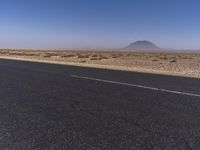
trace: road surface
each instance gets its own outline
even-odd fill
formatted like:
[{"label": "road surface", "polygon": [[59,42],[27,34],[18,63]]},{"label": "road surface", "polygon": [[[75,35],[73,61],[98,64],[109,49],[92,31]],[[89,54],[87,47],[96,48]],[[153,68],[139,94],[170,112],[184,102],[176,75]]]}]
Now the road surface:
[{"label": "road surface", "polygon": [[1,59],[0,62],[0,149],[3,150],[155,150],[195,150],[200,149],[200,80],[198,79],[170,76],[148,74],[97,69],[58,65],[27,62]]}]

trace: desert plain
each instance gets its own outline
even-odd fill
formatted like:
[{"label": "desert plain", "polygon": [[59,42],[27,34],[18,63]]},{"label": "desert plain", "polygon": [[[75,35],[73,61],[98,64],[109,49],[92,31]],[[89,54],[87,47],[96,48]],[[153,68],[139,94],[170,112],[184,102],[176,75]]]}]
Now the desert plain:
[{"label": "desert plain", "polygon": [[86,67],[92,67],[106,69],[110,69],[127,71],[151,73],[172,75],[192,77],[199,78],[200,76],[200,52],[175,52],[171,51],[149,52],[124,51],[98,51],[91,50],[93,51],[77,50],[47,50],[13,49],[0,49],[0,59],[12,59],[17,60],[39,62],[48,63],[52,63],[66,65],[70,65]]}]

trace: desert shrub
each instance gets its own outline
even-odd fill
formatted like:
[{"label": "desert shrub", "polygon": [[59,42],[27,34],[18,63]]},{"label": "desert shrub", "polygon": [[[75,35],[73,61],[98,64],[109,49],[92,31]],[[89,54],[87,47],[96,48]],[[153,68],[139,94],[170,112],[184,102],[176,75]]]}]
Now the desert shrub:
[{"label": "desert shrub", "polygon": [[108,57],[101,55],[99,55],[99,59],[108,59]]},{"label": "desert shrub", "polygon": [[151,60],[155,62],[159,60],[156,59]]},{"label": "desert shrub", "polygon": [[23,56],[40,56],[40,54],[34,53],[36,54],[32,53],[28,53],[20,55]]},{"label": "desert shrub", "polygon": [[112,58],[118,58],[124,55],[120,54],[114,54],[113,53]]},{"label": "desert shrub", "polygon": [[95,54],[90,57],[99,57],[97,56],[99,55]]},{"label": "desert shrub", "polygon": [[82,61],[79,62],[81,63],[86,63],[86,60],[82,60]]},{"label": "desert shrub", "polygon": [[0,54],[4,55],[2,54],[8,54],[8,52],[4,51],[0,51]]},{"label": "desert shrub", "polygon": [[161,56],[159,55],[154,56],[158,58]]},{"label": "desert shrub", "polygon": [[100,58],[104,59],[110,59],[108,57],[104,56]]},{"label": "desert shrub", "polygon": [[43,57],[49,57],[58,56],[54,53],[45,53],[44,52]]},{"label": "desert shrub", "polygon": [[78,55],[78,58],[89,58],[91,56],[89,55]]},{"label": "desert shrub", "polygon": [[162,57],[159,57],[159,59],[166,60],[168,60],[168,57],[164,56],[160,56]]},{"label": "desert shrub", "polygon": [[49,58],[52,56],[50,55],[45,55],[42,57]]},{"label": "desert shrub", "polygon": [[178,60],[174,59],[169,62],[173,63],[176,63],[177,61]]},{"label": "desert shrub", "polygon": [[73,54],[70,54],[66,55],[61,55],[61,57],[75,57],[77,55]]},{"label": "desert shrub", "polygon": [[93,57],[95,58],[90,58],[90,60],[101,60],[103,58],[99,58]]}]

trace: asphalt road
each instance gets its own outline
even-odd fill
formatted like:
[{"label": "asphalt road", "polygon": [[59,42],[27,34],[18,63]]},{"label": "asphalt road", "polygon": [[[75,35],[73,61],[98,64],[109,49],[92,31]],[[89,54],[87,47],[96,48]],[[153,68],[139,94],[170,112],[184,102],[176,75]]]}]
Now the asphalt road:
[{"label": "asphalt road", "polygon": [[3,150],[155,150],[196,150],[200,149],[200,80],[189,78],[126,72],[68,66],[45,64],[8,60],[1,59],[0,62],[0,149]]}]

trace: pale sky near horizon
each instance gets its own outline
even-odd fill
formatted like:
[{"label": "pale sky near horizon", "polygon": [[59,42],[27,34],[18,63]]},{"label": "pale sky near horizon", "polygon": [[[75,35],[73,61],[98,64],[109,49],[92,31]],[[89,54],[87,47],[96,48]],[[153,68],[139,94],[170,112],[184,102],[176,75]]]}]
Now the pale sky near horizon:
[{"label": "pale sky near horizon", "polygon": [[131,42],[139,40],[148,40],[163,48],[188,49],[200,49],[200,0],[116,0],[0,0],[0,48],[119,48],[127,46]]}]

